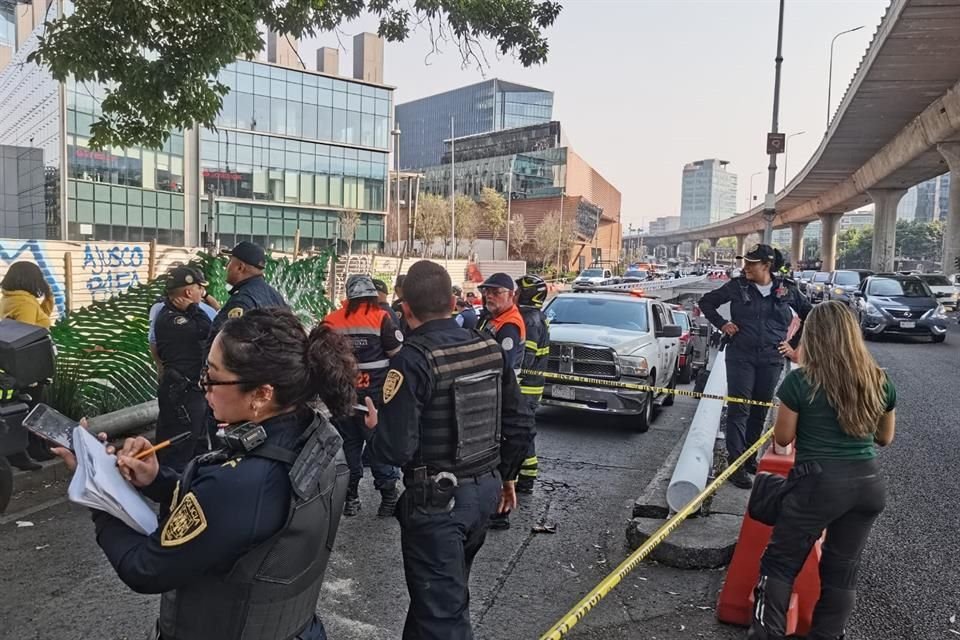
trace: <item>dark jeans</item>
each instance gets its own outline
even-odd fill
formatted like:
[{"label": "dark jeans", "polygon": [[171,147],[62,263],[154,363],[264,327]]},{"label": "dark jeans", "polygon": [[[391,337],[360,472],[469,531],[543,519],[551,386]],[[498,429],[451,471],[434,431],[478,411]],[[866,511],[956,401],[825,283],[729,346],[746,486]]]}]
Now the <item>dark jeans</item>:
[{"label": "dark jeans", "polygon": [[[353,416],[336,418],[332,422],[343,439],[343,449],[350,472],[348,494],[348,499],[357,495],[357,488],[363,476],[363,454],[365,442],[364,435],[365,427],[362,413]],[[375,481],[374,487],[378,490],[394,485],[400,477],[399,467],[381,463],[375,458],[371,457],[370,467]]]},{"label": "dark jeans", "polygon": [[456,490],[454,508],[449,512],[429,514],[411,504],[412,491],[404,491],[396,512],[401,528],[401,546],[410,603],[402,636],[404,640],[469,640],[473,638],[469,608],[469,580],[472,563],[484,542],[490,517],[498,506],[501,484],[499,476],[495,472],[464,480]]},{"label": "dark jeans", "polygon": [[[823,640],[840,638],[855,604],[855,591],[861,555],[874,522],[885,506],[885,488],[876,459],[860,461],[818,461],[822,471],[799,478],[783,498],[780,513],[761,563],[756,610],[749,638],[778,639],[783,637],[785,620],[792,584],[817,539],[826,530],[820,565],[821,593],[815,609],[808,640]],[[765,579],[772,588],[763,589]]]},{"label": "dark jeans", "polygon": [[194,435],[191,439],[166,448],[158,452],[158,458],[161,464],[182,472],[187,463],[196,455],[207,449],[207,429],[206,424],[208,407],[203,392],[198,389],[182,390],[182,383],[174,380],[170,374],[164,373],[158,386],[158,420],[156,430],[156,441],[161,442],[188,430]]},{"label": "dark jeans", "polygon": [[[739,358],[729,351],[726,356],[727,392],[729,396],[768,402],[773,398],[783,364],[782,361],[774,363]],[[726,433],[725,437],[728,454],[728,459],[731,463],[760,438],[768,408],[740,403],[728,403],[727,408]]]}]

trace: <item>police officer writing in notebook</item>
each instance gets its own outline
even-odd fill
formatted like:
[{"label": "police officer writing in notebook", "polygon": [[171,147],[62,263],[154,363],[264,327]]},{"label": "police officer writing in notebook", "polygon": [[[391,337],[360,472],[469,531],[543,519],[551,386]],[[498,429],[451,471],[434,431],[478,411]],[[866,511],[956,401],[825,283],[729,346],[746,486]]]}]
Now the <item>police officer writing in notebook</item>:
[{"label": "police officer writing in notebook", "polygon": [[[151,443],[143,437],[127,439],[117,458],[121,473],[148,498],[171,506],[171,513],[151,535],[142,535],[103,511],[93,511],[97,542],[123,582],[138,593],[161,594],[158,636],[162,640],[326,640],[324,628],[315,611],[328,558],[339,523],[348,481],[348,471],[336,429],[312,405],[319,398],[330,413],[348,414],[355,400],[356,363],[344,338],[322,324],[307,335],[299,319],[286,309],[254,310],[226,323],[212,346],[201,384],[217,420],[225,424],[222,449],[191,460],[182,475],[159,465],[155,452],[137,460],[135,456],[149,451]],[[72,469],[76,462],[69,450],[56,451]]]},{"label": "police officer writing in notebook", "polygon": [[411,267],[404,285],[403,312],[411,330],[402,350],[393,358],[383,388],[383,404],[378,413],[369,397],[367,424],[374,456],[402,467],[406,489],[397,507],[405,574],[410,602],[402,637],[406,640],[468,640],[473,638],[469,613],[469,578],[472,562],[483,544],[491,514],[515,509],[516,495],[512,479],[516,477],[529,443],[534,418],[498,343],[482,334],[459,327],[450,312],[452,306],[451,279],[442,266],[422,260]]},{"label": "police officer writing in notebook", "polygon": [[[803,321],[811,310],[811,304],[791,280],[782,277],[777,273],[784,260],[780,252],[767,245],[758,244],[743,256],[743,274],[719,288],[709,292],[700,299],[699,306],[704,315],[712,324],[723,332],[728,343],[725,355],[728,395],[736,397],[768,402],[772,399],[783,365],[780,346],[786,339],[795,312]],[[728,410],[726,440],[729,462],[734,461],[759,439],[768,408],[740,403],[729,403]],[[757,464],[755,457],[731,475],[730,482],[740,488],[749,489],[752,485],[750,474],[756,474]],[[716,309],[729,302],[730,320],[724,319]]]}]

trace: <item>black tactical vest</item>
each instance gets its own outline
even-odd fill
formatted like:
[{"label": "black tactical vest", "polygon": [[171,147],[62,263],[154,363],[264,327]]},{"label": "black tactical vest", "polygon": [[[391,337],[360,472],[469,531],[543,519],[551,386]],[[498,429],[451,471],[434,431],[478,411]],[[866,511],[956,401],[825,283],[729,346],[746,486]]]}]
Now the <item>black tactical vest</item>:
[{"label": "black tactical vest", "polygon": [[417,334],[406,341],[406,345],[422,353],[431,368],[434,385],[429,403],[423,408],[420,427],[420,448],[412,464],[426,466],[431,474],[446,470],[462,478],[493,471],[499,463],[503,359],[503,351],[496,341],[472,330],[464,343],[435,344],[429,333]]},{"label": "black tactical vest", "polygon": [[164,368],[173,369],[192,381],[198,381],[204,360],[204,347],[212,322],[201,310],[197,309],[195,315],[190,315],[176,309],[167,300],[163,305],[155,320],[156,349]]},{"label": "black tactical vest", "polygon": [[[286,524],[281,530],[240,558],[227,574],[206,576],[190,585],[161,595],[160,628],[162,640],[288,640],[294,638],[313,621],[323,578],[342,512],[348,481],[348,469],[342,450],[342,439],[328,421],[317,415],[302,437],[299,452],[264,445],[246,454],[292,463],[289,474],[292,487],[292,499]],[[191,461],[184,472],[179,495],[186,495],[197,463],[205,458],[221,464],[214,453]],[[266,447],[274,452],[261,452]]]},{"label": "black tactical vest", "polygon": [[[549,342],[547,321],[546,317],[539,308],[528,306],[520,306],[519,310],[526,326],[526,338],[522,370],[546,371],[549,354]],[[526,396],[538,397],[543,394],[545,380],[543,375],[520,373],[519,380],[521,393]]]}]

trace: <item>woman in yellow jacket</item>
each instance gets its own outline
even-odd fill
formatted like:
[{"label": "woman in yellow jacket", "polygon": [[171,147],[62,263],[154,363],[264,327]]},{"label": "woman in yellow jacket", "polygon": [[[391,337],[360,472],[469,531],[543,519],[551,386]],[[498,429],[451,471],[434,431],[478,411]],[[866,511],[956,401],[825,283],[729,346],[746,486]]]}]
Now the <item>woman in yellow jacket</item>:
[{"label": "woman in yellow jacket", "polygon": [[1,294],[0,299],[0,319],[10,319],[50,329],[54,303],[54,297],[51,289],[38,266],[32,263],[20,261],[11,265],[0,283]]},{"label": "woman in yellow jacket", "polygon": [[[21,261],[11,265],[0,283],[0,319],[11,319],[49,329],[51,325],[51,317],[54,307],[54,297],[51,289],[38,266],[29,262]],[[25,451],[7,456],[9,463],[21,470],[30,471],[39,470],[41,467]]]}]

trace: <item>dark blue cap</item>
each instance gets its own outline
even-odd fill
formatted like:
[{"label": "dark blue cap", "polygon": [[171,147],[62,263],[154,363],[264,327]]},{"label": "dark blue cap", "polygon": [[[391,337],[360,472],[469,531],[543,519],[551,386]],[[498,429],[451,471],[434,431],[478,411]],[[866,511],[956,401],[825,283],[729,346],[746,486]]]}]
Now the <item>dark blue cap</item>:
[{"label": "dark blue cap", "polygon": [[502,288],[511,291],[515,291],[516,285],[512,277],[505,273],[499,272],[493,274],[486,279],[483,283],[477,287],[481,289],[486,288]]},{"label": "dark blue cap", "polygon": [[265,269],[265,253],[263,248],[252,242],[246,241],[242,241],[235,246],[232,250],[224,250],[223,254],[233,257],[251,266],[261,269]]}]

